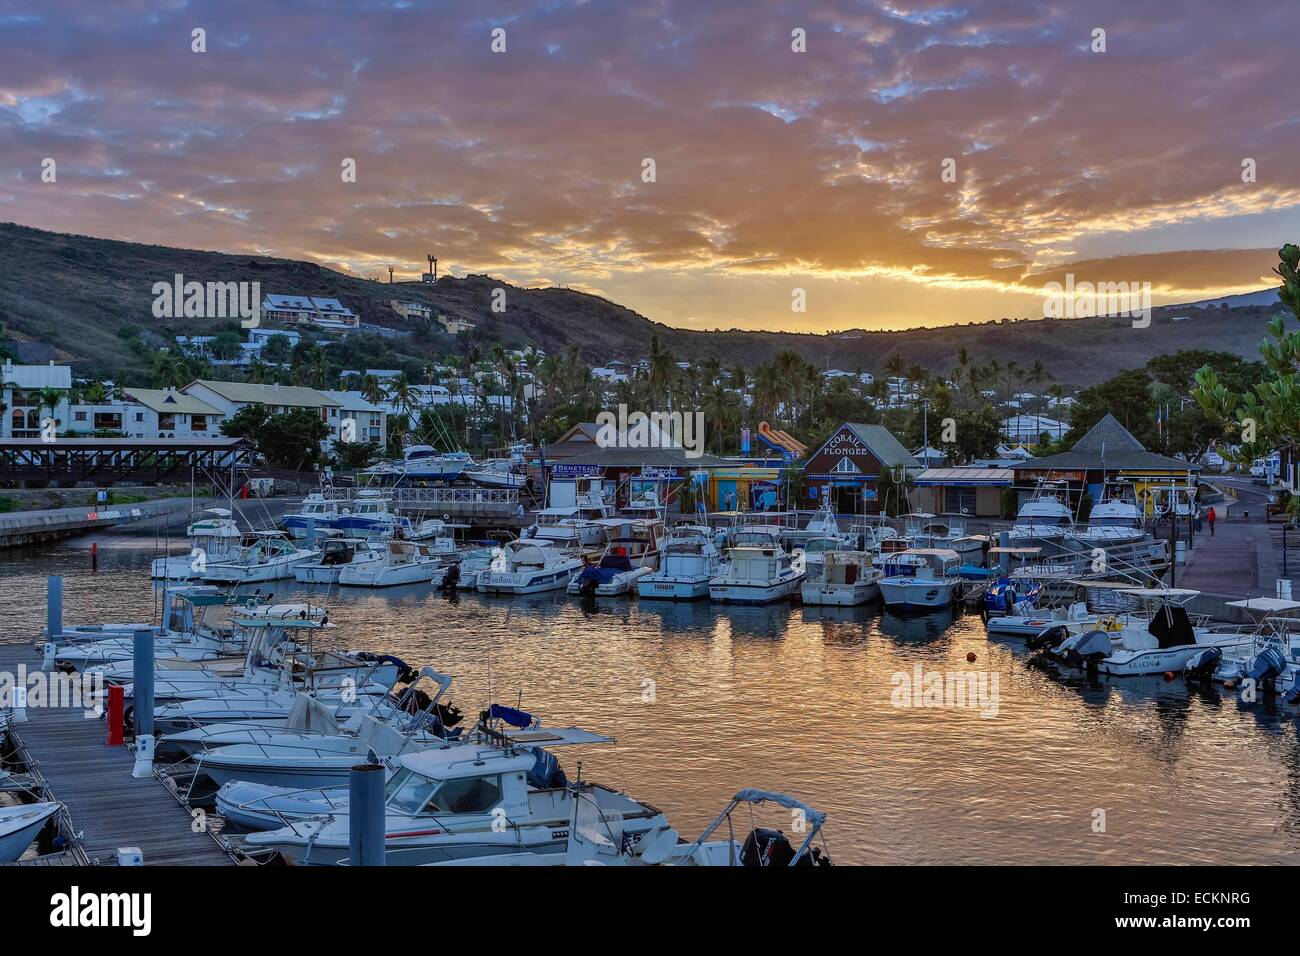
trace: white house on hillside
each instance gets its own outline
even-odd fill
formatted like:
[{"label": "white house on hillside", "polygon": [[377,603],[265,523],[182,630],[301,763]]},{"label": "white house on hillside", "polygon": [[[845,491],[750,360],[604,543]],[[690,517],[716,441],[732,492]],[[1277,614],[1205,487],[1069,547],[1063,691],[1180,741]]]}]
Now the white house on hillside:
[{"label": "white house on hillside", "polygon": [[[56,430],[65,429],[68,415],[68,394],[72,385],[71,367],[64,365],[16,365],[7,359],[0,368],[0,400],[3,404],[3,417],[0,421],[0,438],[40,438],[42,418],[51,418],[57,423]],[[42,390],[52,390],[62,393],[52,408],[44,402]]]}]

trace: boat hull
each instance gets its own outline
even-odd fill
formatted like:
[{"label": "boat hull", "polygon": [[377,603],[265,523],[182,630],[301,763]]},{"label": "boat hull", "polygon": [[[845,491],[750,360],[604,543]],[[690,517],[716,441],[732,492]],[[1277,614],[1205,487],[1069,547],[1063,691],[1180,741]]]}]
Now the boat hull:
[{"label": "boat hull", "polygon": [[901,580],[882,579],[879,583],[880,594],[886,606],[899,609],[927,610],[946,607],[954,601],[955,584],[936,581],[919,581],[909,578]]},{"label": "boat hull", "polygon": [[850,584],[849,585],[835,584],[820,585],[805,583],[802,588],[802,599],[804,604],[840,606],[854,606],[866,603],[879,596],[880,590],[876,582]]},{"label": "boat hull", "polygon": [[804,577],[800,575],[790,579],[769,583],[730,582],[716,579],[710,582],[709,593],[711,600],[721,603],[736,604],[765,604],[788,599],[800,589]]},{"label": "boat hull", "polygon": [[640,579],[637,583],[638,595],[643,598],[677,600],[697,600],[709,597],[710,581],[708,576],[701,576],[690,578],[673,578],[650,575]]},{"label": "boat hull", "polygon": [[532,573],[480,571],[475,588],[482,593],[513,594],[529,594],[566,589],[573,578],[580,570],[579,565],[570,568]]}]

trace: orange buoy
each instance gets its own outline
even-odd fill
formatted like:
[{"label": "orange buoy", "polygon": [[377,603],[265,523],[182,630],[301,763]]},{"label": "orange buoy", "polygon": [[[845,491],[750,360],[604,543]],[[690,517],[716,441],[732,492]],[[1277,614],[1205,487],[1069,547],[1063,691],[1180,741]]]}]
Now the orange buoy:
[{"label": "orange buoy", "polygon": [[1172,681],[1175,677],[1174,672],[1170,671],[1166,671],[1163,676],[1166,681]]},{"label": "orange buoy", "polygon": [[1231,679],[1224,682],[1224,687],[1227,689],[1235,689],[1236,685],[1236,681]]},{"label": "orange buoy", "polygon": [[968,652],[966,658],[969,663],[973,663],[977,660],[977,655],[973,652]]}]

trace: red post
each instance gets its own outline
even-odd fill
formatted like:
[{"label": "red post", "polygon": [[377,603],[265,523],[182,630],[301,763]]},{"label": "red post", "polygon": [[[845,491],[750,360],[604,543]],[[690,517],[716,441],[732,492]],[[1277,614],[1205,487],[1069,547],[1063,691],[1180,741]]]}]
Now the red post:
[{"label": "red post", "polygon": [[110,746],[121,746],[124,742],[124,688],[120,685],[111,685],[108,689],[108,704],[107,721],[108,729],[106,742]]}]

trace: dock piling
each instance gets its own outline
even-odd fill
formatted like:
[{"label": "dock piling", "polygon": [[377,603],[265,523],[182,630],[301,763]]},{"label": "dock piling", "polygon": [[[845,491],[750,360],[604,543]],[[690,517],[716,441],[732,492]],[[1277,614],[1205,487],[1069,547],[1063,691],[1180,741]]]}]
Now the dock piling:
[{"label": "dock piling", "polygon": [[350,864],[354,866],[385,866],[385,818],[384,805],[385,774],[384,767],[378,764],[368,763],[352,767],[350,773],[350,803],[349,826]]},{"label": "dock piling", "polygon": [[42,671],[49,672],[53,670],[58,638],[62,634],[63,596],[63,580],[61,575],[50,575],[47,579],[47,617],[46,640],[42,665]]},{"label": "dock piling", "polygon": [[136,758],[132,776],[138,778],[151,776],[154,750],[154,636],[151,630],[135,630],[133,637],[133,698],[134,704],[133,719],[136,747]]}]

